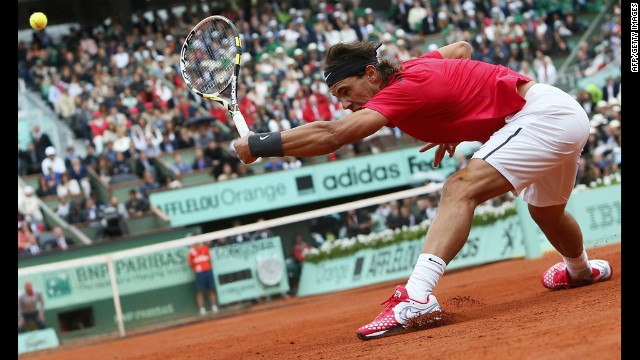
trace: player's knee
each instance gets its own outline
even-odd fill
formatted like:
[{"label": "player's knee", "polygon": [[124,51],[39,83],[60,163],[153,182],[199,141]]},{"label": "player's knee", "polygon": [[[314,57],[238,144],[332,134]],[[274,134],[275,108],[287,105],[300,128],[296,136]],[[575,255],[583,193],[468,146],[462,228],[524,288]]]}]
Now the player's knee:
[{"label": "player's knee", "polygon": [[451,201],[477,203],[476,199],[477,195],[474,190],[475,189],[470,182],[470,177],[466,176],[464,172],[459,172],[451,175],[445,182],[442,189],[441,199]]},{"label": "player's knee", "polygon": [[537,207],[535,206],[529,205],[528,208],[530,215],[539,227],[544,228],[554,227],[555,226],[562,221],[564,214],[564,206]]}]

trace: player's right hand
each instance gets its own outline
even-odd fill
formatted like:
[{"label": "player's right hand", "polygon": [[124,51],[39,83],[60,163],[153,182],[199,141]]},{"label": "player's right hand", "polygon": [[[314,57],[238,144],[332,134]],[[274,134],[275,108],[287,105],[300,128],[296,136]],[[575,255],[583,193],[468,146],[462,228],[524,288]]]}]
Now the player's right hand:
[{"label": "player's right hand", "polygon": [[249,136],[256,134],[250,130],[245,137],[240,138],[234,142],[233,146],[238,157],[244,164],[251,164],[258,159],[251,154],[249,147],[248,140]]}]

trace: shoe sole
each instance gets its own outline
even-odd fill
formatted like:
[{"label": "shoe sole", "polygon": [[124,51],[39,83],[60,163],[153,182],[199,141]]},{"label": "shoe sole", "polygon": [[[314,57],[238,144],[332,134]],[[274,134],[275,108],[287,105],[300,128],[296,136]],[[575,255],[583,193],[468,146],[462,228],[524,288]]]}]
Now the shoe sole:
[{"label": "shoe sole", "polygon": [[360,340],[366,340],[364,341],[381,338],[401,333],[405,329],[403,325],[398,325],[394,327],[381,333],[376,333],[368,335],[366,335],[360,332],[357,332],[357,335]]},{"label": "shoe sole", "polygon": [[[420,322],[412,324],[408,323],[404,325],[400,324],[388,330],[367,335],[357,331],[357,337],[362,340],[369,340],[376,339],[412,331],[426,329],[430,328],[429,325],[436,323],[444,319],[440,308],[438,304],[437,310],[433,310],[424,314],[417,316],[411,320],[417,320]],[[420,318],[423,317],[428,317],[422,321]],[[412,330],[409,329],[410,326]]]}]

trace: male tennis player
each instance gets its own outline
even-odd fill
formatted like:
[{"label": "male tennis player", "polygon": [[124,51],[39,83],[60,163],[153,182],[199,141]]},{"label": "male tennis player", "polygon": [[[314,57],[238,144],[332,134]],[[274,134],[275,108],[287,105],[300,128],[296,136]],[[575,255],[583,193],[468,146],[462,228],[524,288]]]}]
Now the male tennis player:
[{"label": "male tennis player", "polygon": [[333,152],[342,146],[362,139],[385,126],[396,127],[426,144],[420,151],[436,147],[434,166],[438,165],[445,155],[453,156],[457,144],[463,141],[483,142],[466,167],[449,177],[444,184],[438,212],[427,233],[422,251],[406,286],[398,286],[380,315],[357,331],[358,338],[365,340],[392,334],[402,329],[413,316],[440,311],[440,306],[432,293],[447,265],[462,248],[468,237],[475,207],[487,200],[510,191],[524,199],[532,217],[564,260],[547,270],[542,277],[543,286],[552,289],[570,288],[610,279],[612,272],[610,264],[603,260],[588,260],[579,226],[565,208],[573,188],[580,154],[589,134],[589,119],[582,107],[568,94],[552,86],[540,84],[506,67],[470,60],[471,46],[465,42],[456,42],[400,64],[376,57],[376,43],[338,43],[327,51],[325,81],[344,108],[354,112],[336,121],[314,122],[282,132],[252,134],[235,142],[235,149],[241,160],[248,164],[263,156],[284,156],[310,157]]}]

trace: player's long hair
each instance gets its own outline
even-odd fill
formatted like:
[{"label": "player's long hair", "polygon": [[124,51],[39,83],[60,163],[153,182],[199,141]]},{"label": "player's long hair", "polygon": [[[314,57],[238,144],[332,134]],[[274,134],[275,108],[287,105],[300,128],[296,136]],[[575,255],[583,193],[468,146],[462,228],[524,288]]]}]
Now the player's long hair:
[{"label": "player's long hair", "polygon": [[[378,43],[374,42],[356,42],[354,43],[339,43],[332,46],[327,52],[325,63],[325,68],[328,68],[334,65],[345,63],[351,61],[355,58],[360,58],[370,60],[377,59],[377,53]],[[382,78],[384,82],[388,82],[393,74],[403,70],[402,66],[390,60],[382,58],[378,58],[378,64],[376,68],[379,74]],[[365,72],[365,68],[357,76],[362,77]]]}]

